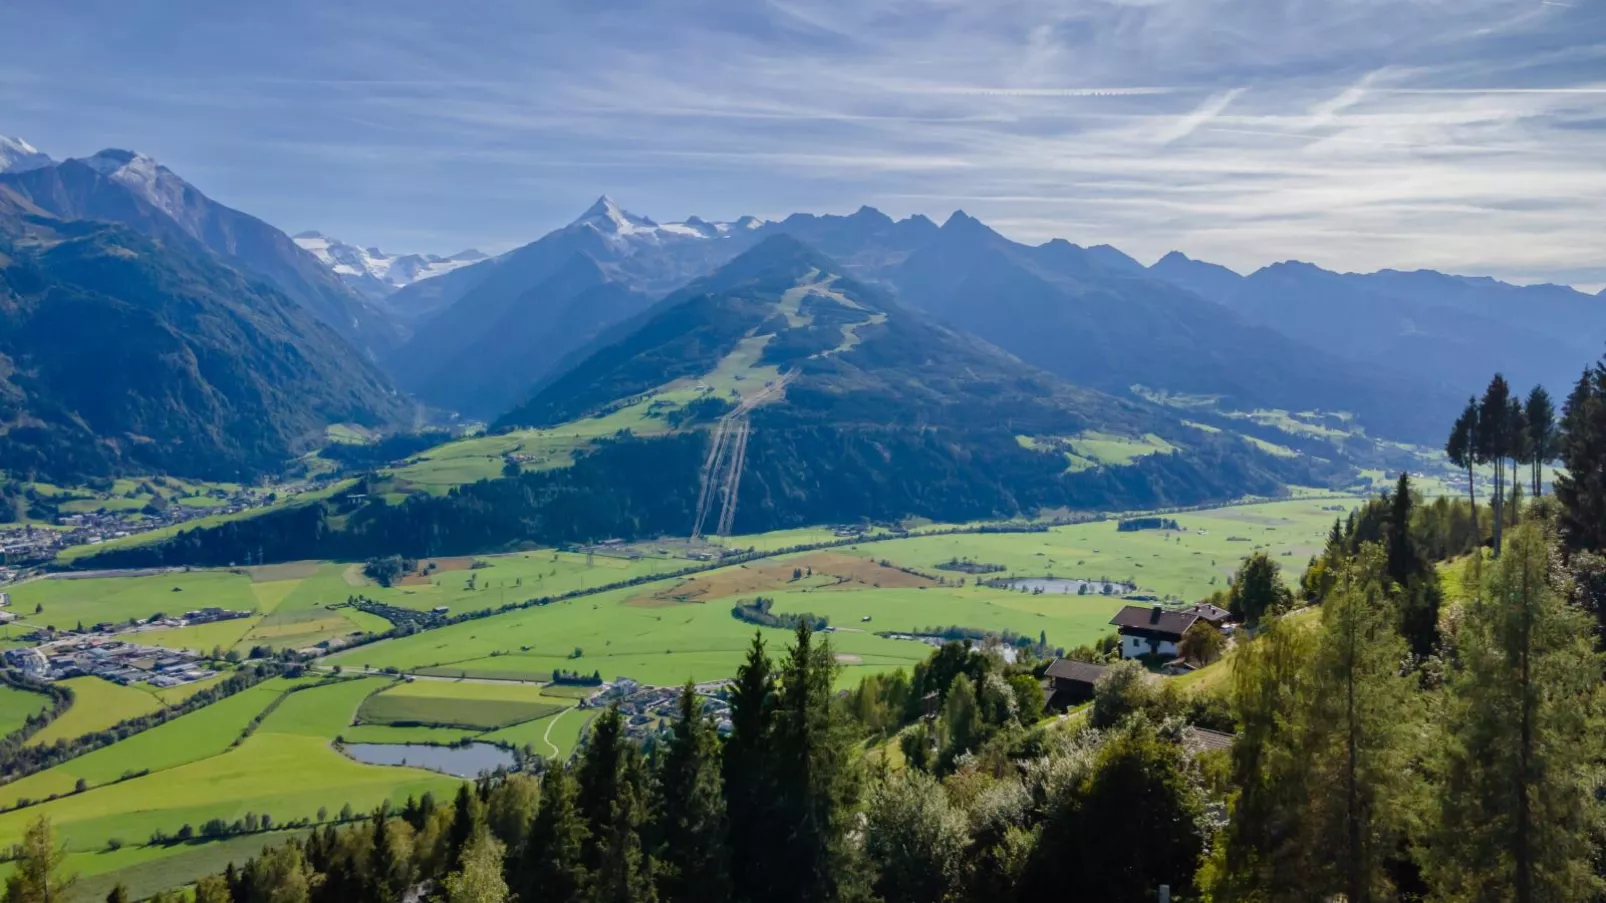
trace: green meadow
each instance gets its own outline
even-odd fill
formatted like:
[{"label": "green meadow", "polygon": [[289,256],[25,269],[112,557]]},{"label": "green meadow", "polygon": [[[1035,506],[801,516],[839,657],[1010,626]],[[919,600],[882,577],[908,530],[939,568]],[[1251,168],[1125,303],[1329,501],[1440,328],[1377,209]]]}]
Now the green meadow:
[{"label": "green meadow", "polygon": [[136,737],[103,751],[118,754],[93,763],[88,755],[31,778],[38,785],[60,780],[54,772],[90,771],[96,775],[152,768],[149,774],[97,785],[47,803],[0,814],[0,844],[16,843],[27,823],[42,813],[50,816],[71,853],[95,853],[115,839],[127,845],[143,844],[153,831],[176,832],[183,824],[198,826],[211,818],[240,819],[247,811],[270,814],[277,823],[315,816],[321,807],[332,813],[347,803],[360,812],[386,799],[397,803],[430,790],[441,796],[454,792],[457,781],[417,769],[363,765],[334,751],[330,741],[349,725],[361,700],[389,681],[367,677],[287,693],[257,730],[237,746],[230,745],[248,720],[265,708],[272,689],[260,689],[251,699],[225,710],[234,698],[149,732],[142,746]]},{"label": "green meadow", "polygon": [[[731,616],[732,605],[761,593],[780,611],[829,616],[844,689],[871,673],[911,667],[931,652],[926,644],[875,635],[952,626],[1045,635],[1052,645],[1075,646],[1102,638],[1122,600],[1098,595],[1035,594],[976,585],[976,577],[937,567],[955,557],[1004,567],[991,576],[1129,580],[1153,596],[1196,599],[1222,588],[1245,555],[1265,550],[1295,579],[1330,527],[1356,500],[1303,497],[1174,515],[1182,530],[1119,532],[1113,520],[1025,533],[932,535],[944,525],[925,525],[908,538],[841,546],[826,553],[800,553],[612,590],[420,632],[323,656],[320,669],[393,669],[421,676],[411,681],[369,674],[315,687],[316,678],[276,679],[115,744],[0,788],[0,806],[58,797],[0,815],[0,847],[16,841],[32,817],[49,813],[67,844],[70,866],[97,882],[210,872],[224,855],[260,846],[256,838],[167,846],[145,846],[152,832],[264,812],[279,823],[351,805],[356,811],[428,791],[450,795],[458,781],[420,769],[366,765],[340,754],[333,742],[446,743],[473,738],[528,746],[543,756],[565,757],[577,747],[596,709],[576,707],[588,688],[544,686],[557,668],[663,686],[732,676],[757,632],[777,655],[790,641],[790,631],[755,627]],[[443,560],[393,587],[376,586],[354,563],[301,562],[252,568],[33,582],[12,588],[14,609],[32,624],[119,621],[213,605],[252,611],[247,619],[137,634],[138,642],[196,649],[303,648],[388,628],[388,621],[347,607],[354,594],[414,610],[465,612],[685,569],[668,542],[639,559],[549,551]],[[36,738],[36,743],[78,735],[181,700],[196,687],[160,691],[75,678],[78,703]],[[810,528],[729,539],[731,548],[770,550],[833,539],[828,529]],[[16,724],[44,700],[14,691],[0,695],[0,723]],[[272,709],[261,725],[242,740],[251,720]]]},{"label": "green meadow", "polygon": [[154,712],[165,705],[151,690],[136,686],[123,686],[95,677],[77,677],[60,682],[74,692],[74,701],[66,711],[30,738],[26,745],[34,746],[51,744],[59,740],[71,740],[86,734],[105,729],[125,720]]},{"label": "green meadow", "polygon": [[928,536],[863,544],[841,550],[956,579],[965,575],[937,570],[938,565],[956,558],[1003,566],[1006,571],[985,575],[990,578],[1051,576],[1078,579],[1104,579],[1135,582],[1141,592],[1192,600],[1226,587],[1226,580],[1249,554],[1263,550],[1283,566],[1285,577],[1296,581],[1311,555],[1320,550],[1334,518],[1344,516],[1358,501],[1349,499],[1315,498],[1244,505],[1173,514],[1183,532],[1152,530],[1120,532],[1114,520],[1054,528],[1041,533]]},{"label": "green meadow", "polygon": [[51,706],[51,699],[44,694],[18,689],[0,684],[0,737],[7,736],[23,727],[27,717],[43,711]]}]

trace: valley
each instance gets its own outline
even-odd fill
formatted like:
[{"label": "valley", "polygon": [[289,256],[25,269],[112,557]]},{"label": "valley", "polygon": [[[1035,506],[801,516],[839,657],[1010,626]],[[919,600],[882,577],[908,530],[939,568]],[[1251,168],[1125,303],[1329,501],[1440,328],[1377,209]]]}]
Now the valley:
[{"label": "valley", "polygon": [[[35,802],[0,816],[0,843],[10,843],[34,814],[50,814],[88,888],[104,880],[140,880],[158,863],[179,881],[217,868],[208,853],[238,848],[240,837],[200,837],[184,843],[151,843],[150,835],[254,814],[271,818],[252,839],[271,842],[307,819],[316,823],[427,791],[449,796],[452,779],[413,768],[352,763],[331,743],[440,744],[470,740],[509,745],[545,757],[568,754],[599,709],[574,706],[626,679],[655,687],[726,680],[740,663],[755,629],[729,612],[736,602],[761,594],[775,598],[777,610],[808,611],[830,619],[841,688],[855,686],[865,675],[910,668],[931,651],[926,643],[884,637],[964,628],[1025,637],[1067,647],[1096,643],[1106,633],[1121,596],[1039,594],[989,586],[942,565],[958,558],[997,565],[987,578],[1062,577],[1131,582],[1127,596],[1192,600],[1219,588],[1244,556],[1261,550],[1284,562],[1290,580],[1321,543],[1332,520],[1354,507],[1354,497],[1320,497],[1176,513],[1181,531],[1120,531],[1114,519],[1014,533],[949,533],[953,525],[915,526],[908,535],[759,558],[732,567],[710,562],[692,576],[658,577],[695,563],[651,542],[583,552],[547,550],[464,559],[421,559],[410,574],[387,588],[362,575],[361,563],[309,562],[246,568],[30,581],[10,586],[11,638],[49,623],[119,623],[167,610],[212,606],[251,612],[247,619],[139,632],[139,643],[196,650],[228,675],[258,667],[252,650],[298,652],[307,668],[300,677],[275,677],[96,751],[2,786],[0,809]],[[565,600],[341,650],[340,644],[391,625],[346,604],[354,595],[417,612],[471,613],[536,596],[568,595]],[[118,694],[83,692],[43,737],[64,740],[177,702],[88,677]],[[726,547],[768,549],[839,540],[828,533],[790,531],[720,540]],[[554,670],[597,678],[601,685],[553,683]],[[764,629],[773,644],[785,641],[785,630]]]},{"label": "valley", "polygon": [[[78,881],[67,903],[170,891],[267,849],[308,851],[400,816],[420,833],[469,777],[487,776],[480,805],[531,775],[560,780],[599,740],[658,750],[693,705],[713,745],[738,743],[758,641],[773,653],[827,640],[779,686],[862,736],[842,743],[843,760],[900,774],[1017,774],[1017,759],[1111,724],[1086,699],[1115,692],[1101,675],[1124,668],[1165,718],[1233,740],[1222,689],[1254,634],[1154,625],[1307,618],[1376,542],[1421,546],[1387,578],[1405,630],[1437,635],[1441,592],[1471,593],[1453,560],[1483,561],[1485,536],[1470,500],[1520,507],[1523,491],[1568,492],[1570,472],[1557,466],[1556,413],[1492,392],[1471,414],[1495,438],[1443,438],[1470,369],[1447,358],[1513,323],[1502,304],[1532,301],[1557,315],[1554,327],[1520,331],[1476,362],[1551,381],[1598,337],[1582,294],[1412,273],[1334,274],[1309,265],[1274,265],[1247,277],[1173,254],[1148,268],[1112,247],[1017,243],[960,210],[943,222],[858,213],[655,223],[604,197],[573,222],[503,254],[391,255],[302,231],[296,237],[211,199],[148,156],[111,150],[0,172],[0,790],[0,849],[14,849],[43,815]],[[1352,329],[1311,299],[1370,305],[1382,334]],[[0,861],[0,877],[22,875],[18,854]]]}]

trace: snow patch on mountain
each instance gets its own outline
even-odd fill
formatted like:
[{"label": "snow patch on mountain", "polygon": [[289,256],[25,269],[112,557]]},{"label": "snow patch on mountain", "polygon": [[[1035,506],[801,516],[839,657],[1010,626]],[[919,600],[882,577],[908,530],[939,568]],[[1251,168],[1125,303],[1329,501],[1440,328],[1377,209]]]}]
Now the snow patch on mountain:
[{"label": "snow patch on mountain", "polygon": [[55,163],[52,159],[22,139],[0,135],[0,173],[18,173],[46,167]]},{"label": "snow patch on mountain", "polygon": [[609,196],[603,195],[583,214],[568,226],[567,230],[592,229],[613,244],[641,244],[656,245],[671,241],[716,239],[754,230],[764,225],[764,221],[747,215],[734,222],[708,222],[694,215],[683,222],[658,223],[648,218],[631,213],[623,208]]},{"label": "snow patch on mountain", "polygon": [[364,248],[349,244],[315,231],[306,231],[293,236],[295,243],[312,254],[355,287],[370,293],[379,291],[387,293],[419,281],[441,275],[486,259],[487,255],[471,248],[449,256],[429,254],[390,255],[376,247]]}]

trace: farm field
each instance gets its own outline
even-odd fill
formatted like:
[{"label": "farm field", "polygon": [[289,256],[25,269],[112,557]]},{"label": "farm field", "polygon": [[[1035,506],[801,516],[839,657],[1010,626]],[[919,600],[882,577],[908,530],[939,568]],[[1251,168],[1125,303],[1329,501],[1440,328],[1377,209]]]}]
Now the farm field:
[{"label": "farm field", "polygon": [[[87,791],[0,815],[0,844],[16,843],[27,823],[40,814],[49,814],[70,853],[96,855],[113,839],[124,841],[125,850],[143,844],[154,830],[172,833],[185,823],[198,826],[213,816],[231,821],[250,811],[269,814],[279,823],[316,815],[320,807],[331,813],[348,803],[357,811],[367,810],[383,799],[398,803],[428,791],[443,797],[454,792],[458,781],[418,769],[364,765],[335,752],[330,741],[350,724],[358,704],[369,693],[389,683],[381,678],[360,678],[286,693],[289,683],[266,684],[96,753],[26,779],[38,785],[62,781],[59,772],[95,775],[154,766],[150,774],[91,786]],[[282,699],[252,735],[237,746],[230,746],[243,726],[283,692]],[[128,862],[182,851],[186,848],[138,847]]]},{"label": "farm field", "polygon": [[487,731],[505,728],[551,715],[574,704],[574,700],[543,696],[538,685],[503,682],[427,680],[412,681],[388,688],[365,699],[357,711],[357,718],[362,725],[400,726],[427,726]]},{"label": "farm field", "polygon": [[134,686],[123,686],[95,677],[79,677],[61,681],[63,685],[74,691],[75,698],[69,709],[27,740],[29,746],[49,745],[59,740],[71,740],[83,735],[110,727],[124,720],[153,712],[163,707],[162,701],[152,691]]},{"label": "farm field", "polygon": [[52,699],[45,695],[8,686],[0,685],[0,737],[8,736],[23,727],[27,717],[49,708]]},{"label": "farm field", "polygon": [[1080,579],[1106,579],[1136,583],[1140,592],[1191,600],[1225,587],[1227,578],[1252,552],[1265,551],[1283,566],[1285,579],[1297,580],[1311,554],[1319,550],[1334,518],[1346,515],[1359,500],[1320,498],[1260,503],[1168,515],[1175,518],[1184,532],[1153,530],[1119,532],[1115,520],[1053,528],[1043,533],[930,536],[862,544],[841,551],[955,578],[966,575],[936,570],[938,565],[956,558],[1003,566],[1006,570],[985,576],[992,578],[1055,576]]},{"label": "farm field", "polygon": [[234,695],[109,746],[78,757],[52,768],[0,786],[0,807],[14,806],[20,799],[41,799],[70,792],[80,778],[92,787],[110,783],[129,773],[148,771],[157,772],[224,752],[240,735],[250,721],[280,695],[302,682],[273,678]]}]

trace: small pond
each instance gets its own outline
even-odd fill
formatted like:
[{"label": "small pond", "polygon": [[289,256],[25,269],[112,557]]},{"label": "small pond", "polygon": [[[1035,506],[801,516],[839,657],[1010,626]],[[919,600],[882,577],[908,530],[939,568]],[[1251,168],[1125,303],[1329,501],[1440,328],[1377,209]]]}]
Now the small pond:
[{"label": "small pond", "polygon": [[1084,593],[1102,595],[1108,594],[1117,595],[1127,592],[1130,588],[1119,583],[1063,578],[1021,578],[1007,581],[1005,585],[1012,589],[1049,594],[1065,594],[1078,595]]},{"label": "small pond", "polygon": [[423,745],[360,743],[349,743],[341,747],[345,754],[361,762],[379,765],[403,765],[436,771],[462,778],[472,778],[500,767],[513,768],[516,763],[512,753],[496,745],[485,743],[476,743],[456,747]]}]

